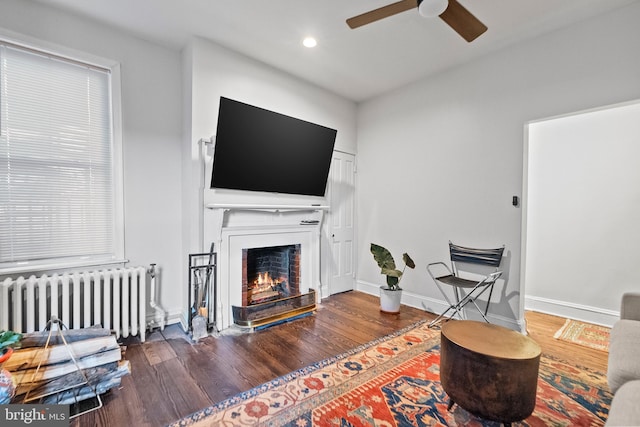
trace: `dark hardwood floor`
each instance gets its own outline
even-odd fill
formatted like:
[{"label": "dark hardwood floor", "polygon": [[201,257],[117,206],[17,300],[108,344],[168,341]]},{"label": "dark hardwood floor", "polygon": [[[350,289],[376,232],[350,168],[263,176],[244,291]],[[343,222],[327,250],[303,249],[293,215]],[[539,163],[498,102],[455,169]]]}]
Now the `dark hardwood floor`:
[{"label": "dark hardwood floor", "polygon": [[[193,345],[179,326],[173,325],[151,334],[143,345],[136,338],[127,340],[125,358],[131,362],[131,375],[124,377],[120,388],[103,395],[103,407],[74,419],[71,426],[162,426],[219,401],[310,364],[341,353],[424,319],[432,319],[434,315],[415,308],[403,306],[400,315],[382,314],[379,310],[379,298],[358,292],[349,292],[326,298],[314,315],[252,333],[226,333],[216,337],[208,337]],[[607,353],[560,342],[552,338],[555,331],[562,326],[564,319],[537,313],[527,313],[528,333],[543,347],[543,352],[606,372]]]}]

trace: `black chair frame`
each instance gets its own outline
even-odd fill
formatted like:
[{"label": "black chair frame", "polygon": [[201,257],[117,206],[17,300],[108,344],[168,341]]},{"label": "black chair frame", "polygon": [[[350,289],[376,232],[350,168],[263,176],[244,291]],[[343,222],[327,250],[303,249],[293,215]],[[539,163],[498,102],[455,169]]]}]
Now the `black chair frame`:
[{"label": "black chair frame", "polygon": [[[494,285],[503,272],[498,269],[500,265],[505,246],[494,249],[480,249],[461,246],[449,242],[451,269],[443,262],[435,262],[427,265],[427,270],[445,299],[450,306],[429,324],[429,328],[434,326],[452,312],[449,319],[457,315],[460,319],[466,318],[461,310],[468,304],[472,303],[486,322],[490,323],[487,316]],[[459,277],[458,264],[471,264],[495,267],[495,271],[477,280]],[[479,307],[476,300],[488,290],[489,295],[484,311]],[[453,287],[455,301],[450,300],[442,285]],[[436,275],[437,271],[447,271],[444,275]]]}]

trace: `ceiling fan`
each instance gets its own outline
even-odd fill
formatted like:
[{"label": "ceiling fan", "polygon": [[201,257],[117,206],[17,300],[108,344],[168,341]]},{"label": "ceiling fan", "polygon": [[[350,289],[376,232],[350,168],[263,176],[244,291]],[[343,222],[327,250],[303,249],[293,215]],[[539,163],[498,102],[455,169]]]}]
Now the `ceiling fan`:
[{"label": "ceiling fan", "polygon": [[353,17],[346,20],[349,27],[353,29],[394,15],[417,7],[419,12],[422,16],[429,17],[433,17],[438,16],[468,42],[473,41],[487,30],[487,27],[456,0],[402,0]]}]

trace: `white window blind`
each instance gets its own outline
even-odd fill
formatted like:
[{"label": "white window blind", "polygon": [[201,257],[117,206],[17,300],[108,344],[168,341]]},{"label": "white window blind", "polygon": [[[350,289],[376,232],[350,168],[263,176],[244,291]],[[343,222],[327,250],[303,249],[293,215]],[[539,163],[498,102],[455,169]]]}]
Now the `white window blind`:
[{"label": "white window blind", "polygon": [[110,77],[109,71],[0,42],[0,268],[25,263],[34,265],[85,259],[107,260],[116,258],[114,203],[113,140]]}]

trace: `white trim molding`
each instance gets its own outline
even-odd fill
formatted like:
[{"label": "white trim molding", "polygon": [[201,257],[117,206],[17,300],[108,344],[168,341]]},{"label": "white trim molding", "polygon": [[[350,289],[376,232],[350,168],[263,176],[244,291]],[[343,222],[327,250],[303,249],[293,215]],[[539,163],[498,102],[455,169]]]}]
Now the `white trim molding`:
[{"label": "white trim molding", "polygon": [[609,310],[601,308],[545,298],[528,295],[525,295],[525,310],[535,311],[548,314],[582,321],[595,324],[611,327],[619,318],[619,311]]},{"label": "white trim molding", "polygon": [[[450,306],[443,300],[435,299],[403,290],[401,303],[408,306],[424,310],[424,311],[439,314],[446,310]],[[502,326],[525,333],[526,329],[525,324],[502,316],[492,315],[490,311],[487,315],[492,324],[496,324]],[[358,280],[356,283],[356,290],[372,295],[379,296],[379,292],[380,285]],[[468,310],[468,320],[482,320],[481,316],[475,310]]]}]

